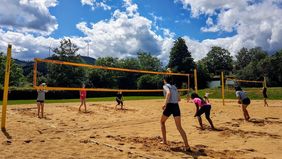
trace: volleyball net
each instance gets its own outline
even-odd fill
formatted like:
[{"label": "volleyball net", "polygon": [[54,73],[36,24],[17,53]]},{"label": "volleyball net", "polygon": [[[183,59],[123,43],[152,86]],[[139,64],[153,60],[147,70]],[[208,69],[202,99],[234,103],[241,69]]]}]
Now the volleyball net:
[{"label": "volleyball net", "polygon": [[[134,73],[141,74],[159,75],[164,76],[164,75],[175,76],[180,76],[184,79],[186,79],[185,84],[185,88],[177,89],[182,92],[189,91],[190,87],[190,74],[177,73],[171,72],[161,72],[142,70],[130,69],[124,68],[110,67],[80,63],[61,61],[56,60],[42,59],[37,58],[35,59],[34,59],[33,80],[33,86],[34,90],[39,88],[38,75],[38,66],[40,63],[44,63],[58,65],[62,65],[72,67],[83,67],[89,69],[97,69],[107,71],[122,72],[130,74]],[[161,92],[164,90],[162,89],[135,89],[113,88],[98,88],[88,87],[84,88],[78,87],[66,87],[47,85],[49,86],[44,87],[45,90],[54,91],[78,91],[83,89],[87,91],[102,92],[119,92],[117,91],[126,92]],[[113,76],[109,78],[118,78],[118,76]],[[159,78],[161,83],[163,78]]]},{"label": "volleyball net", "polygon": [[265,79],[260,81],[258,80],[247,80],[232,78],[226,78],[226,89],[228,90],[232,90],[233,92],[234,88],[234,87],[238,86],[243,87],[249,89],[249,91],[257,91],[257,89],[262,87],[266,87],[266,79],[264,78]]}]

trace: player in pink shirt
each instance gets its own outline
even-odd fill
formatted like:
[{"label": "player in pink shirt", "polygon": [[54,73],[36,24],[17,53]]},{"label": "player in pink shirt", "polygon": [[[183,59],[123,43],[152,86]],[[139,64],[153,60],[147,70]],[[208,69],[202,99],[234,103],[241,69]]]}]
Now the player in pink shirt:
[{"label": "player in pink shirt", "polygon": [[199,124],[200,125],[202,129],[204,129],[203,126],[201,116],[204,112],[205,114],[205,116],[209,123],[212,129],[215,129],[212,121],[210,117],[211,105],[204,100],[195,93],[192,93],[191,96],[192,101],[195,103],[196,108],[196,112],[194,116],[198,118]]},{"label": "player in pink shirt", "polygon": [[84,104],[85,111],[86,113],[86,93],[87,95],[85,88],[85,84],[82,84],[82,88],[83,88],[80,92],[80,98],[81,104],[79,108],[79,111],[81,111],[81,108]]}]

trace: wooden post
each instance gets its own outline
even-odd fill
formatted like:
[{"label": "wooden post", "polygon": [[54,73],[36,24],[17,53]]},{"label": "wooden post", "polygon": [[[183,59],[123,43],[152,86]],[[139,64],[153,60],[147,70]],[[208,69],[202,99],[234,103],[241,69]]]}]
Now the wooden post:
[{"label": "wooden post", "polygon": [[197,78],[197,69],[194,69],[194,81],[195,87],[195,91],[198,95],[198,91]]},{"label": "wooden post", "polygon": [[34,64],[33,77],[33,87],[35,88],[37,85],[37,60],[34,60]]},{"label": "wooden post", "polygon": [[225,97],[224,94],[225,96],[224,92],[225,94],[224,90],[225,92],[224,85],[224,73],[222,70],[221,75],[221,84],[222,82],[221,86],[222,90],[221,89],[222,95],[222,99],[223,107],[225,105],[225,101],[224,100]]},{"label": "wooden post", "polygon": [[187,96],[189,94],[190,88],[190,74],[188,74],[187,79]]},{"label": "wooden post", "polygon": [[8,98],[9,82],[10,74],[11,58],[11,54],[12,46],[13,45],[9,44],[7,50],[6,62],[5,75],[4,88],[3,97],[2,112],[1,125],[1,129],[4,130],[5,130],[6,126],[6,116],[7,106]]}]

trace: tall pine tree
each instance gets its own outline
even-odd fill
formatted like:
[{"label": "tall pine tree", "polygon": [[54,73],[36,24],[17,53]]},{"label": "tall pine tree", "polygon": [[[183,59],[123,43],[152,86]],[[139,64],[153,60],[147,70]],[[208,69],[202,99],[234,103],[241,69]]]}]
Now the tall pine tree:
[{"label": "tall pine tree", "polygon": [[[169,62],[168,64],[168,68],[172,68],[170,69],[174,72],[185,73],[192,73],[194,68],[195,68],[195,64],[193,59],[191,56],[191,51],[190,53],[184,39],[180,37],[174,42],[174,45],[172,49],[171,49]],[[187,77],[173,77],[174,81],[174,84],[179,88],[183,86],[183,83],[187,83]]]},{"label": "tall pine tree", "polygon": [[169,62],[168,67],[172,69],[173,72],[190,73],[192,72],[195,66],[195,64],[193,59],[191,56],[191,51],[190,53],[184,39],[180,37],[174,42],[174,45],[172,49],[171,49]]}]

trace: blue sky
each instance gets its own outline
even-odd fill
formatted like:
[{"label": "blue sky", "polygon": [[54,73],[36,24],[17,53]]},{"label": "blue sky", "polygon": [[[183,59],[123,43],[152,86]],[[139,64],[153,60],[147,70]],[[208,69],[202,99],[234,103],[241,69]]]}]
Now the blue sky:
[{"label": "blue sky", "polygon": [[261,47],[270,53],[282,48],[282,6],[281,8],[282,0],[219,0],[215,1],[203,0],[92,0],[0,0],[0,4],[7,4],[0,6],[0,50],[5,51],[8,43],[13,44],[13,57],[25,60],[30,60],[37,57],[42,58],[49,56],[49,50],[57,46],[62,38],[70,38],[80,49],[78,53],[82,55],[87,55],[89,50],[89,55],[95,58],[109,56],[122,58],[135,56],[137,52],[141,50],[146,51],[166,62],[169,56],[169,53],[174,41],[179,37],[184,38],[189,50],[194,58],[198,60],[204,57],[212,46],[219,46],[229,50],[233,56],[243,47],[251,48],[254,47]]},{"label": "blue sky", "polygon": [[[216,38],[229,36],[234,35],[234,32],[230,33],[225,32],[217,33],[209,33],[201,31],[201,27],[205,25],[205,22],[208,16],[202,16],[198,18],[191,18],[189,15],[192,13],[188,10],[183,8],[183,5],[180,3],[176,3],[172,0],[136,0],[131,1],[138,5],[138,10],[141,15],[153,21],[155,16],[163,19],[156,20],[156,24],[160,27],[167,28],[176,34],[177,37],[188,35],[193,39],[202,40],[209,38]],[[123,5],[122,1],[116,1],[112,0],[107,2],[113,9],[109,10],[105,10],[101,8],[97,8],[93,11],[90,6],[84,5],[82,6],[79,0],[68,1],[70,0],[60,0],[57,6],[50,9],[50,13],[56,17],[59,25],[59,28],[50,35],[53,37],[60,38],[64,36],[83,36],[83,33],[76,28],[76,24],[82,21],[90,22],[94,23],[106,19],[110,19],[114,9],[126,10],[121,6]],[[159,30],[155,33],[162,34]]]}]

